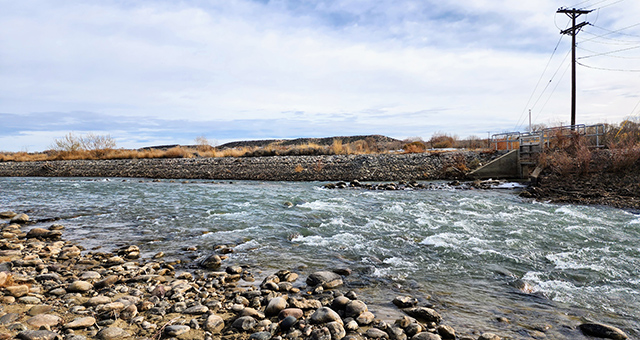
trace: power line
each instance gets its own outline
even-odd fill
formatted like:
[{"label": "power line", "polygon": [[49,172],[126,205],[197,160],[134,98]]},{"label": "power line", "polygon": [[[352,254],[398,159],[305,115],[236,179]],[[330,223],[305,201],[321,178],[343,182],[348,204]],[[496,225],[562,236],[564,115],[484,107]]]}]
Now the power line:
[{"label": "power line", "polygon": [[640,23],[637,23],[632,25],[616,30],[612,30],[591,24],[589,25],[591,26],[602,30],[607,32],[609,33],[599,36],[600,37],[601,37],[616,33],[622,35],[637,37],[640,37],[640,35],[631,34],[625,33],[621,33],[621,31],[622,31],[639,26],[640,26]]},{"label": "power line", "polygon": [[542,73],[535,86],[533,91],[530,96],[517,122],[515,130],[521,125],[521,121],[536,91],[554,56],[562,40],[563,37],[562,34],[556,45]]},{"label": "power line", "polygon": [[638,70],[619,69],[605,68],[592,66],[581,63],[576,61],[577,64],[584,67],[592,69],[608,71],[625,72],[634,72],[632,73],[640,72],[640,69]]},{"label": "power line", "polygon": [[568,64],[563,73],[556,84],[554,88],[545,102],[538,112],[534,120],[534,122],[537,121],[538,116],[539,118],[540,113],[544,111],[544,109],[547,105],[550,100],[557,89],[569,68],[569,66]]},{"label": "power line", "polygon": [[[584,59],[601,56],[606,56],[610,54],[627,51],[640,48],[640,45],[632,47],[616,50],[607,52],[599,53],[593,55],[585,56],[576,59]],[[597,52],[593,52],[591,53],[595,53]]]},{"label": "power line", "polygon": [[[640,43],[640,40],[624,40],[611,38],[607,38],[603,36],[599,36],[593,33],[586,31],[584,31],[584,33],[595,37],[587,40],[585,40],[579,41],[579,44],[588,43],[588,42],[593,43],[609,45],[619,45],[617,46],[624,45],[636,44]],[[597,39],[610,40],[608,41],[604,41],[594,40]]]}]

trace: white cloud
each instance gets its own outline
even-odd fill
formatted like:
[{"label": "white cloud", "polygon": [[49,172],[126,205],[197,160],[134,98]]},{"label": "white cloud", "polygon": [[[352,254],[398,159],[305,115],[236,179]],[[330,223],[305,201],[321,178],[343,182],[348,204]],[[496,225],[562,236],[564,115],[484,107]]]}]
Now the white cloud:
[{"label": "white cloud", "polygon": [[[88,125],[92,115],[135,118],[166,126],[155,132],[156,141],[182,140],[186,138],[171,121],[227,122],[221,135],[241,130],[243,134],[220,139],[241,139],[254,137],[293,137],[302,130],[323,135],[358,133],[377,133],[403,137],[417,135],[425,136],[442,129],[462,136],[514,128],[559,36],[555,23],[565,28],[568,19],[554,12],[561,5],[556,1],[504,1],[470,0],[456,2],[343,0],[339,1],[187,1],[176,4],[163,1],[140,1],[131,6],[118,1],[69,1],[53,2],[33,0],[17,2],[4,1],[0,21],[0,113],[37,116],[37,112],[59,112],[61,117],[77,111],[87,112]],[[579,69],[580,112],[590,120],[620,121],[636,103],[637,83],[629,74]],[[600,10],[598,22],[614,30],[631,25],[640,13],[639,5],[627,1]],[[542,112],[535,113],[541,123],[569,113],[568,74]],[[248,120],[285,120],[319,127],[314,130],[302,129],[300,125],[257,127],[254,133],[245,129]],[[569,41],[565,38],[541,84],[546,83],[568,49]],[[118,126],[123,143],[133,143],[135,131]],[[0,149],[18,149],[24,144],[1,138]],[[594,64],[602,68],[610,64],[594,57]],[[630,69],[633,61],[615,64]],[[25,125],[23,135],[33,135]],[[537,109],[548,100],[544,95]],[[193,131],[194,137],[208,132]],[[153,144],[154,133],[147,139]]]}]

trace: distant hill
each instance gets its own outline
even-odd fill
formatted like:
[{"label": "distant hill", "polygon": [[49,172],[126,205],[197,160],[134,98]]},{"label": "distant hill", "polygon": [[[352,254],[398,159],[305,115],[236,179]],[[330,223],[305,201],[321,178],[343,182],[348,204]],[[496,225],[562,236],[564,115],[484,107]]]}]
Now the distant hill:
[{"label": "distant hill", "polygon": [[333,144],[335,140],[341,140],[343,144],[350,144],[361,140],[368,141],[373,141],[379,145],[403,143],[402,141],[397,139],[380,135],[363,135],[361,136],[342,136],[319,138],[308,138],[286,139],[256,140],[230,142],[217,146],[218,149],[225,149],[247,147],[255,147],[260,148],[275,144],[283,146],[290,146],[310,144],[317,144],[323,146],[329,146]]}]

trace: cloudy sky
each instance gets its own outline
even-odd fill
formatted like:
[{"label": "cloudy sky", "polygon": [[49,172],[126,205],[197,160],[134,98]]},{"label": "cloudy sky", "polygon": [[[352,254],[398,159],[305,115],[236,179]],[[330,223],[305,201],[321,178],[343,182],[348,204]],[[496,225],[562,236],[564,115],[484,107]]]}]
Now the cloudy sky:
[{"label": "cloudy sky", "polygon": [[419,136],[427,139],[437,131],[461,137],[527,129],[529,108],[535,124],[567,124],[570,118],[570,37],[558,33],[569,26],[568,16],[555,13],[559,7],[598,9],[578,20],[591,22],[578,36],[578,55],[583,66],[578,67],[578,123],[615,122],[640,114],[640,72],[640,2],[635,0],[592,0],[571,2],[551,0],[188,0],[104,0],[98,1],[0,0],[0,151],[42,151],[68,132],[110,134],[121,147],[129,148],[162,144],[190,144],[200,135],[219,143],[235,140],[377,134],[400,138]]}]

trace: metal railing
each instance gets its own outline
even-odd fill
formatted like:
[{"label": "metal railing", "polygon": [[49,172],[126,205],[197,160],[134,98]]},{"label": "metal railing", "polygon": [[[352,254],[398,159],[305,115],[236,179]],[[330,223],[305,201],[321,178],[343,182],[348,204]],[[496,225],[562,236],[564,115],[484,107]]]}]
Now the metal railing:
[{"label": "metal railing", "polygon": [[[563,137],[568,138],[575,135],[584,136],[591,147],[601,148],[605,145],[601,144],[604,134],[604,130],[605,126],[603,124],[591,125],[580,124],[576,125],[563,126],[545,129],[538,131],[522,133],[520,132],[510,132],[491,135],[491,142],[495,150],[511,150],[518,149],[522,146],[528,146],[529,151],[540,152],[552,145],[552,141],[557,140]],[[534,144],[540,148],[533,148]]]}]

